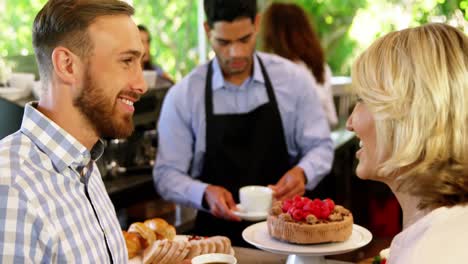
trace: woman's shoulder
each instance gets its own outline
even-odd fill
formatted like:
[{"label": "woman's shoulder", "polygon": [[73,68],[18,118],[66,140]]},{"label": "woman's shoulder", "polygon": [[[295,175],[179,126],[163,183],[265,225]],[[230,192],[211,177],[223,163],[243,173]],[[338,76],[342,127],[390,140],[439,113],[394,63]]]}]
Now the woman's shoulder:
[{"label": "woman's shoulder", "polygon": [[435,230],[443,229],[445,231],[457,231],[461,225],[468,230],[468,225],[463,225],[463,223],[468,223],[468,203],[463,205],[457,205],[450,207],[442,207],[435,210],[435,215],[432,221],[431,228]]},{"label": "woman's shoulder", "polygon": [[436,209],[438,211],[432,220],[429,227],[426,231],[424,235],[419,241],[416,246],[414,256],[418,258],[419,263],[461,263],[458,261],[464,261],[468,260],[468,252],[467,248],[468,242],[468,205],[458,205],[449,208],[447,207]]}]

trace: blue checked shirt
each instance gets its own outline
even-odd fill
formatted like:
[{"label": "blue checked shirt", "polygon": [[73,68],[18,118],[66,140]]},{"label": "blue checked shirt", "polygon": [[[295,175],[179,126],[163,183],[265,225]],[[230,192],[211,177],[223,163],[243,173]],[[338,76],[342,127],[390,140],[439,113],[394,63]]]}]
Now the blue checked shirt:
[{"label": "blue checked shirt", "polygon": [[98,142],[91,152],[64,130],[35,109],[34,104],[27,104],[20,130],[0,141],[0,263],[111,263],[110,256],[113,263],[127,263],[127,251],[113,205],[107,193],[100,174],[94,161],[101,155],[104,149],[102,142]]}]

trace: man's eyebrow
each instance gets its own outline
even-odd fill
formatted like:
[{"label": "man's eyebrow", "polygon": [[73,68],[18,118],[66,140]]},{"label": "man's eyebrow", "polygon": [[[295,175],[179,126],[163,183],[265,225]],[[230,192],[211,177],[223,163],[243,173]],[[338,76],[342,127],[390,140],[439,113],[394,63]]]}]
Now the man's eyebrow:
[{"label": "man's eyebrow", "polygon": [[229,40],[221,38],[215,37],[216,40],[222,42],[231,42],[231,40]]},{"label": "man's eyebrow", "polygon": [[243,40],[249,38],[253,35],[253,33],[249,33],[245,35],[238,39],[239,40]]},{"label": "man's eyebrow", "polygon": [[248,38],[252,36],[253,34],[254,33],[249,33],[235,40],[230,40],[217,37],[214,38],[218,41],[227,42],[240,41]]},{"label": "man's eyebrow", "polygon": [[120,55],[132,55],[138,57],[140,57],[142,54],[142,52],[138,50],[126,50],[128,51],[121,52]]}]

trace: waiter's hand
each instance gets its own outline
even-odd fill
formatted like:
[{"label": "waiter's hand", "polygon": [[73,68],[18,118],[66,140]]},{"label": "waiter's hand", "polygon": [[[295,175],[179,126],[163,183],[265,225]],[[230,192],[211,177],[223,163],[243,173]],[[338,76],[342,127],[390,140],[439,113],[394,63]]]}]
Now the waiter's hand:
[{"label": "waiter's hand", "polygon": [[277,183],[276,185],[268,185],[273,190],[274,198],[280,201],[286,199],[292,198],[296,195],[302,196],[305,192],[305,185],[306,177],[304,172],[302,168],[297,166],[286,172],[282,177]]},{"label": "waiter's hand", "polygon": [[208,185],[206,189],[205,188],[204,198],[209,205],[211,214],[219,218],[223,218],[227,220],[238,221],[242,220],[230,210],[237,210],[236,203],[235,203],[231,193],[223,187],[219,186],[212,185]]}]

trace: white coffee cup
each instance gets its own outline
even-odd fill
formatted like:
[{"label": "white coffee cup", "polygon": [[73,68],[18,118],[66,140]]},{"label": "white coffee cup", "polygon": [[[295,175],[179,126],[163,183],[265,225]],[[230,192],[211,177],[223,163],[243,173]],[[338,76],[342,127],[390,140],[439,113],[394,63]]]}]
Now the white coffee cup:
[{"label": "white coffee cup", "polygon": [[214,263],[233,264],[237,264],[237,260],[234,256],[226,254],[220,253],[212,253],[208,254],[200,255],[198,256],[193,258],[191,261],[192,264],[205,264]]},{"label": "white coffee cup", "polygon": [[272,200],[273,192],[270,188],[263,186],[258,186],[252,185],[250,186],[245,186],[239,189],[239,193],[240,203],[244,211],[249,212],[267,212],[270,208],[272,204]]},{"label": "white coffee cup", "polygon": [[156,87],[157,76],[157,72],[154,70],[144,70],[143,72],[143,76],[148,87],[148,89],[152,89]]}]

